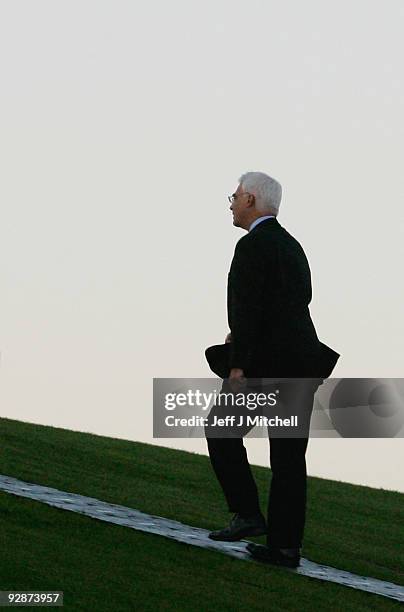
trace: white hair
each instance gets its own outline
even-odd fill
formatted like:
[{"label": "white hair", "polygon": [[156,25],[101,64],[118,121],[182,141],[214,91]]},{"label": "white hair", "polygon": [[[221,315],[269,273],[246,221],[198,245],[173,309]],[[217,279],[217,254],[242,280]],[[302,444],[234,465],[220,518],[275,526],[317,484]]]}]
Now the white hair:
[{"label": "white hair", "polygon": [[254,195],[256,199],[256,207],[258,211],[275,215],[275,217],[278,213],[282,195],[282,187],[277,181],[268,175],[262,172],[248,172],[239,177],[239,183],[241,183],[243,190]]}]

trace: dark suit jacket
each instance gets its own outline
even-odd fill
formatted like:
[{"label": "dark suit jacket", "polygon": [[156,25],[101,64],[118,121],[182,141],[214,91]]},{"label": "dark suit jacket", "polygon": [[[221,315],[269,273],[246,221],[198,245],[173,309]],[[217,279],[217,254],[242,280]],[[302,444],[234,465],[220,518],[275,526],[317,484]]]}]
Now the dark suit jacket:
[{"label": "dark suit jacket", "polygon": [[312,297],[311,275],[308,261],[301,245],[274,217],[259,223],[237,242],[228,277],[227,296],[227,306],[228,322],[232,337],[232,343],[208,348],[205,354],[212,369],[220,362],[227,362],[226,372],[232,368],[242,368],[247,377],[328,377],[340,355],[319,341],[308,307]]}]

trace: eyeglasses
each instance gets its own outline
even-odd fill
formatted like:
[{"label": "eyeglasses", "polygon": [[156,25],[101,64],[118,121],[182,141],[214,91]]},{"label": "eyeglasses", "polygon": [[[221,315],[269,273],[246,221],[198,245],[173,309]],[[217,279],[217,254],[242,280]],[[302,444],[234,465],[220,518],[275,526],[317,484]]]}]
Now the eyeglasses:
[{"label": "eyeglasses", "polygon": [[235,193],[231,195],[227,196],[230,203],[233,204],[237,198],[237,197],[245,195],[254,195],[247,192],[237,194]]}]

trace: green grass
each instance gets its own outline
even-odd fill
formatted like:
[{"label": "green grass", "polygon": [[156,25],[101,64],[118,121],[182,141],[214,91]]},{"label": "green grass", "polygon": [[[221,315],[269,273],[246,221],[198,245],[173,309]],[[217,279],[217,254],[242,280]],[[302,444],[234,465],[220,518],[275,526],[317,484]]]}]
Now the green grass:
[{"label": "green grass", "polygon": [[[385,598],[233,558],[217,553],[97,520],[6,493],[0,493],[0,535],[1,541],[0,590],[64,590],[65,609],[74,611],[179,610],[300,610],[385,610],[402,608],[399,603]],[[219,528],[229,521],[222,493],[211,469],[208,457],[156,446],[0,418],[1,445],[0,472],[23,480],[93,497],[209,529]],[[314,561],[404,585],[404,494],[310,477],[308,484],[308,509],[303,554]],[[265,512],[270,470],[259,466],[252,466]]]}]

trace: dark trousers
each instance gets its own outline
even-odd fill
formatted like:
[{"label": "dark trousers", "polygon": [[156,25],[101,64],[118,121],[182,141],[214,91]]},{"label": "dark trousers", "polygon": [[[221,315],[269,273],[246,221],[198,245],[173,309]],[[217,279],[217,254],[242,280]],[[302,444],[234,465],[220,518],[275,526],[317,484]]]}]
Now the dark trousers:
[{"label": "dark trousers", "polygon": [[[311,380],[297,391],[295,386],[281,386],[287,397],[292,413],[298,409],[300,419],[304,421],[307,433],[306,437],[279,437],[279,432],[268,426],[268,433],[270,444],[270,464],[272,472],[272,478],[269,491],[267,519],[268,530],[267,537],[267,545],[283,548],[300,548],[302,544],[306,511],[306,485],[307,477],[305,456],[308,443],[308,434],[313,406],[314,395],[322,379]],[[211,464],[224,493],[229,511],[248,515],[260,512],[258,493],[248,460],[242,436],[254,427],[246,425],[237,437],[232,437],[228,427],[224,437],[219,437],[219,433],[208,426],[205,431]],[[219,405],[214,405],[209,414],[209,425],[215,415],[223,417],[228,410]],[[227,382],[223,381],[222,392],[229,391]],[[242,407],[237,411],[246,413]]]}]

